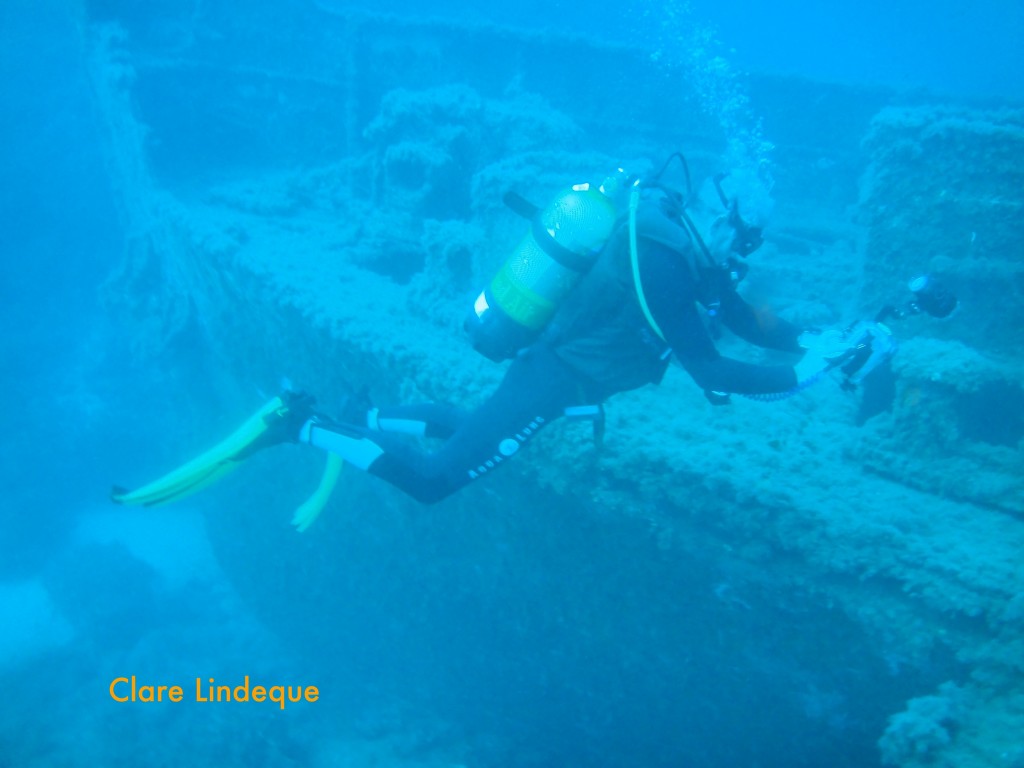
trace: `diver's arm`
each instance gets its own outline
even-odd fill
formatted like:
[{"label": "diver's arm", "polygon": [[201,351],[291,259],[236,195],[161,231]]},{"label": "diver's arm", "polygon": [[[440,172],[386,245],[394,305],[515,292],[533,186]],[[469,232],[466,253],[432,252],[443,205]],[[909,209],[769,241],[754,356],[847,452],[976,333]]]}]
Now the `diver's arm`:
[{"label": "diver's arm", "polygon": [[757,310],[745,301],[733,287],[722,291],[719,298],[721,318],[726,326],[739,337],[752,344],[764,348],[797,353],[804,352],[797,340],[804,330],[768,311]]},{"label": "diver's arm", "polygon": [[742,394],[773,394],[794,391],[799,386],[793,366],[768,366],[751,364],[724,357],[719,354],[696,308],[696,287],[687,266],[678,254],[661,245],[647,242],[639,255],[641,280],[647,304],[667,343],[683,366],[698,385],[707,391]]},{"label": "diver's arm", "polygon": [[714,359],[698,358],[690,358],[678,355],[681,364],[694,381],[705,391],[726,394],[757,395],[779,394],[793,392],[798,389],[797,377],[792,366],[764,366],[747,363],[718,355]]}]

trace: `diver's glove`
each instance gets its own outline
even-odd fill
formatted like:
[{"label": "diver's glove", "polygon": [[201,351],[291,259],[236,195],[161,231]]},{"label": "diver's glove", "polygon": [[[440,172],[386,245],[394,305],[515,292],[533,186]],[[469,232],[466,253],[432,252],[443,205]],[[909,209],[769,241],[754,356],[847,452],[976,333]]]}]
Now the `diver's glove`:
[{"label": "diver's glove", "polygon": [[236,456],[234,460],[242,460],[263,449],[286,442],[298,442],[303,425],[314,416],[315,397],[305,392],[288,390],[279,395],[281,406],[263,416],[266,428],[255,440],[248,445]]},{"label": "diver's glove", "polygon": [[805,331],[798,338],[798,345],[805,350],[805,354],[794,367],[798,383],[798,388],[802,389],[820,380],[825,374],[848,361],[852,357],[854,344],[848,331],[839,329]]},{"label": "diver's glove", "polygon": [[854,324],[849,333],[855,341],[852,352],[841,367],[844,378],[842,386],[847,389],[852,389],[873,371],[890,360],[897,351],[898,346],[889,328],[880,322],[864,321]]},{"label": "diver's glove", "polygon": [[896,345],[888,328],[881,323],[862,321],[843,329],[829,329],[822,331],[807,331],[798,338],[799,345],[806,350],[805,355],[794,368],[798,382],[798,387],[802,389],[814,383],[834,369],[841,368],[844,378],[843,387],[853,387],[873,370],[891,357],[896,352]]}]

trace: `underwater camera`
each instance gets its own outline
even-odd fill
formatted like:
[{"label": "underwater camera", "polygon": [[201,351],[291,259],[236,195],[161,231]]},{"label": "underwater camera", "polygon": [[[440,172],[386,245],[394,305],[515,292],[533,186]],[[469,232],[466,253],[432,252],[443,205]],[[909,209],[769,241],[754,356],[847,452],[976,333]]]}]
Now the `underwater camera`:
[{"label": "underwater camera", "polygon": [[952,315],[959,305],[957,297],[938,280],[932,276],[925,274],[916,277],[909,281],[908,286],[914,298],[903,308],[887,305],[878,314],[875,318],[876,322],[882,322],[890,317],[901,319],[909,315],[926,314],[937,319],[944,319]]},{"label": "underwater camera", "polygon": [[954,294],[929,275],[922,275],[911,280],[908,286],[914,297],[911,307],[918,313],[923,312],[937,319],[943,319],[950,316],[958,307],[958,300]]}]

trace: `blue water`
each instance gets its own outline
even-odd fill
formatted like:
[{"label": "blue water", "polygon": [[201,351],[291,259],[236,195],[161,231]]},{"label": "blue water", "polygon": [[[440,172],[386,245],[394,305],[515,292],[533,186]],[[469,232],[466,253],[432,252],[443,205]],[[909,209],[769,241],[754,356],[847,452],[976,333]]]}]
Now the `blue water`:
[{"label": "blue water", "polygon": [[[315,71],[318,52],[304,49],[300,20],[314,9],[389,13],[576,36],[642,49],[667,67],[693,65],[678,41],[703,40],[718,77],[700,105],[786,188],[786,172],[761,113],[783,114],[784,96],[766,107],[751,98],[748,83],[766,76],[994,105],[1019,105],[1024,99],[1024,5],[1019,0],[861,3],[838,6],[801,0],[782,3],[595,4],[523,2],[501,11],[449,2],[281,2],[278,8],[242,3],[6,0],[0,8],[0,313],[2,333],[0,489],[0,765],[509,766],[879,766],[876,742],[888,716],[957,669],[947,657],[904,670],[901,658],[868,656],[869,640],[837,610],[709,552],[705,559],[681,563],[667,556],[642,520],[595,516],[592,510],[568,509],[557,519],[530,517],[530,506],[479,493],[477,513],[459,506],[446,517],[414,513],[371,485],[326,538],[297,538],[285,523],[294,487],[244,485],[150,513],[112,507],[106,497],[112,482],[140,482],[173,466],[247,414],[273,379],[226,383],[215,348],[173,340],[156,354],[139,347],[140,318],[159,315],[160,298],[132,297],[133,311],[124,312],[120,268],[136,235],[89,63],[92,25],[116,23],[131,31],[133,52],[154,56],[134,103],[154,124],[146,146],[154,181],[186,197],[210,181],[340,161],[344,124],[332,107],[290,114],[283,96],[261,92],[258,72],[237,111],[234,78],[260,56],[217,37],[227,18],[253,18],[252,39],[275,51],[280,67]],[[270,705],[118,704],[108,694],[112,679],[134,675],[149,685],[182,685],[190,696],[197,677],[235,686],[248,674],[255,684],[317,685],[322,699],[277,710]],[[223,67],[165,79],[160,58],[181,50],[186,74],[192,44]],[[836,658],[814,641],[815,627],[834,623],[845,641]],[[286,457],[304,489],[312,482],[308,466]],[[280,467],[260,456],[251,476],[280,473]],[[421,80],[430,74],[392,72],[392,82]],[[791,659],[807,658],[805,675],[793,677]],[[250,124],[253,103],[271,117]],[[224,408],[243,388],[251,399]],[[558,60],[532,64],[557,73]],[[359,115],[358,136],[373,115]]]},{"label": "blue water", "polygon": [[606,3],[542,2],[525,1],[506,8],[465,7],[455,2],[424,4],[400,0],[382,2],[318,0],[323,7],[359,7],[400,14],[424,13],[477,19],[529,28],[574,31],[635,43],[657,39],[666,26],[698,24],[713,26],[733,65],[743,71],[786,74],[809,79],[867,85],[881,84],[906,89],[922,88],[964,96],[1020,99],[1024,94],[1024,64],[1016,43],[1024,32],[1024,6],[1013,0],[994,0],[980,6],[960,0],[902,0],[895,2],[876,0],[841,7],[807,0],[788,0],[770,3],[727,3],[702,0],[653,6],[638,2]]}]

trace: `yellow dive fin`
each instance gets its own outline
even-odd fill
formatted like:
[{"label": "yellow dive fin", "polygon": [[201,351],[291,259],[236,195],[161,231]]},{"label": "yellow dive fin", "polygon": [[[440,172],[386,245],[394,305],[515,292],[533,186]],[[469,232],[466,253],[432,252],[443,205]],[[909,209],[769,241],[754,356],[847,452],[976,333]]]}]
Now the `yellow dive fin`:
[{"label": "yellow dive fin", "polygon": [[291,521],[292,525],[296,527],[297,532],[303,533],[308,529],[321,513],[335,487],[343,465],[343,460],[336,454],[328,453],[326,465],[318,487],[312,495],[296,510]]},{"label": "yellow dive fin", "polygon": [[116,488],[110,497],[118,504],[153,506],[180,499],[207,486],[229,472],[241,463],[236,457],[264,433],[268,427],[266,417],[279,411],[285,406],[280,397],[275,397],[245,421],[239,428],[223,441],[194,459],[164,476],[134,491],[122,491]]}]

